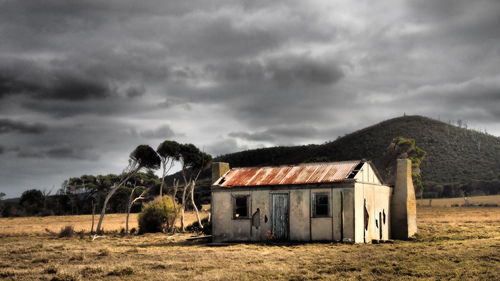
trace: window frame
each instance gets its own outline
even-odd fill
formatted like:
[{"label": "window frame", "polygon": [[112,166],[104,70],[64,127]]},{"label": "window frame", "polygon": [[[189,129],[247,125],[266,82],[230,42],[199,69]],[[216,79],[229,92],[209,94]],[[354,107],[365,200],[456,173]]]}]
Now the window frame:
[{"label": "window frame", "polygon": [[[326,192],[314,192],[312,198],[312,217],[315,218],[330,218],[331,216],[331,198],[330,193]],[[325,215],[321,214],[317,214],[317,198],[320,196],[326,196],[327,198],[327,214]]]},{"label": "window frame", "polygon": [[[247,220],[251,219],[251,217],[250,210],[251,212],[250,203],[250,194],[243,194],[239,195],[233,195],[232,198],[232,219],[237,220]],[[237,199],[240,198],[244,198],[242,197],[246,198],[246,202],[247,216],[236,216],[237,206]]]}]

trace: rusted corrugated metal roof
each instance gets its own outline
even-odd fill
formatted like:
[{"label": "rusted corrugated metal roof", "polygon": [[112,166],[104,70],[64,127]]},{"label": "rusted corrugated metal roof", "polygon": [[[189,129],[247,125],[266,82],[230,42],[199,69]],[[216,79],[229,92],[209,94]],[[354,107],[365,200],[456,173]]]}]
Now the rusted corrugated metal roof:
[{"label": "rusted corrugated metal roof", "polygon": [[223,179],[219,180],[219,186],[223,187],[244,186],[290,185],[299,184],[326,183],[341,182],[345,180],[351,172],[361,161],[351,161],[324,163],[310,163],[298,165],[294,165],[267,167],[234,168],[230,170],[225,174]]}]

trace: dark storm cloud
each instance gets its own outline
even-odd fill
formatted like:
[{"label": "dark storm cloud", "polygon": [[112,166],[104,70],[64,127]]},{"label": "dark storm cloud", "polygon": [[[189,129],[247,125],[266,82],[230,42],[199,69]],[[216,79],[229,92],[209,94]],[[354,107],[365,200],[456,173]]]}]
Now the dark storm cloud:
[{"label": "dark storm cloud", "polygon": [[[227,107],[228,113],[236,115],[238,119],[247,124],[256,125],[266,122],[268,126],[275,126],[287,119],[302,120],[311,120],[315,117],[319,118],[334,99],[338,100],[337,105],[347,103],[347,100],[342,101],[345,94],[335,87],[344,77],[344,73],[338,61],[332,57],[313,57],[307,54],[299,55],[284,54],[261,60],[243,61],[232,61],[225,63],[208,65],[197,70],[184,71],[185,75],[180,79],[180,83],[169,86],[170,92],[176,95],[177,99],[192,103],[209,103],[222,104]],[[208,81],[209,87],[192,87],[197,80]]]},{"label": "dark storm cloud", "polygon": [[5,148],[5,147],[0,145],[0,155],[4,153],[6,149]]},{"label": "dark storm cloud", "polygon": [[217,74],[218,78],[222,78],[226,81],[231,83],[240,80],[247,82],[258,82],[271,81],[281,86],[290,86],[295,83],[302,83],[308,86],[319,85],[327,85],[335,83],[345,75],[337,62],[323,58],[314,58],[304,53],[304,55],[288,55],[270,59],[264,62],[255,61],[245,62],[235,61],[237,62],[231,62],[218,66],[210,65],[205,69],[209,72],[213,71]]},{"label": "dark storm cloud", "polygon": [[321,85],[326,85],[335,83],[345,75],[338,65],[334,62],[326,60],[326,61],[317,59],[315,60],[306,56],[297,56],[295,57],[283,57],[269,62],[268,69],[273,80],[282,85],[288,86],[294,84],[292,83],[301,82],[310,85],[318,84]]},{"label": "dark storm cloud", "polygon": [[26,123],[21,121],[17,121],[9,119],[0,119],[0,134],[9,133],[16,132],[14,133],[33,134],[41,134],[47,131],[47,126],[43,124],[39,123],[32,123],[34,124]]},{"label": "dark storm cloud", "polygon": [[495,0],[481,0],[477,1],[457,0],[448,0],[424,1],[412,0],[409,5],[410,11],[410,16],[421,22],[434,25],[434,29],[429,31],[428,35],[438,39],[437,43],[448,42],[452,43],[483,44],[482,40],[500,39],[500,29],[496,27],[500,26],[500,2]]},{"label": "dark storm cloud", "polygon": [[139,135],[144,138],[150,138],[159,139],[163,138],[163,139],[167,138],[171,138],[177,135],[171,128],[168,124],[164,124],[166,125],[162,125],[155,129],[149,130],[145,130],[140,132]]},{"label": "dark storm cloud", "polygon": [[0,97],[19,94],[26,95],[36,99],[54,99],[74,101],[79,101],[98,98],[103,98],[111,95],[113,91],[106,82],[99,77],[69,69],[45,69],[32,62],[26,61],[18,61],[11,63],[5,60],[0,68]]},{"label": "dark storm cloud", "polygon": [[44,150],[36,150],[30,149],[26,150],[20,149],[17,154],[18,157],[25,158],[41,158],[64,159],[84,160],[91,161],[97,161],[100,157],[88,147],[74,147],[62,146],[60,147],[56,147]]},{"label": "dark storm cloud", "polygon": [[145,91],[145,90],[144,86],[139,86],[137,87],[131,87],[126,90],[126,96],[129,98],[136,98],[141,96],[144,95]]},{"label": "dark storm cloud", "polygon": [[427,111],[428,115],[436,115],[437,112],[442,116],[450,116],[457,119],[474,120],[478,120],[484,122],[497,122],[500,118],[500,110],[498,106],[500,103],[500,76],[488,79],[473,79],[469,81],[433,86],[424,86],[416,90],[409,95],[400,99],[396,99],[394,103],[400,106],[405,103],[409,103],[413,106],[419,107]]}]

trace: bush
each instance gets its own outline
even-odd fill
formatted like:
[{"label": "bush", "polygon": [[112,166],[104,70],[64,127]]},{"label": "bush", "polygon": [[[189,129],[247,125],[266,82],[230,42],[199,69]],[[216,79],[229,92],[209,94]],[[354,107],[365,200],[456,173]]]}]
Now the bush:
[{"label": "bush", "polygon": [[72,237],[75,233],[73,226],[69,225],[64,227],[60,230],[60,231],[58,235],[59,238],[63,238],[64,237],[68,238]]},{"label": "bush", "polygon": [[138,219],[139,229],[139,233],[145,233],[164,232],[170,228],[170,226],[175,225],[176,215],[178,212],[178,205],[176,211],[175,202],[172,196],[164,196],[160,197],[157,197],[152,201],[144,205],[143,209],[139,215]]},{"label": "bush", "polygon": [[193,232],[200,232],[206,235],[210,235],[211,233],[212,228],[211,221],[209,223],[208,218],[202,218],[201,222],[203,226],[203,228],[200,228],[198,221],[193,222],[191,225],[187,226],[186,230]]}]

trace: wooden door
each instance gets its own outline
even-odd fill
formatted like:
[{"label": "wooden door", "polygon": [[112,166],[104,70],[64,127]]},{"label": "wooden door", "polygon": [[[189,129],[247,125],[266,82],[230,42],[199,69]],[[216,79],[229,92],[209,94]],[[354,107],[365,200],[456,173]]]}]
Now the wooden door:
[{"label": "wooden door", "polygon": [[288,194],[271,194],[272,208],[272,228],[273,238],[276,240],[288,240],[289,224],[289,200]]}]

